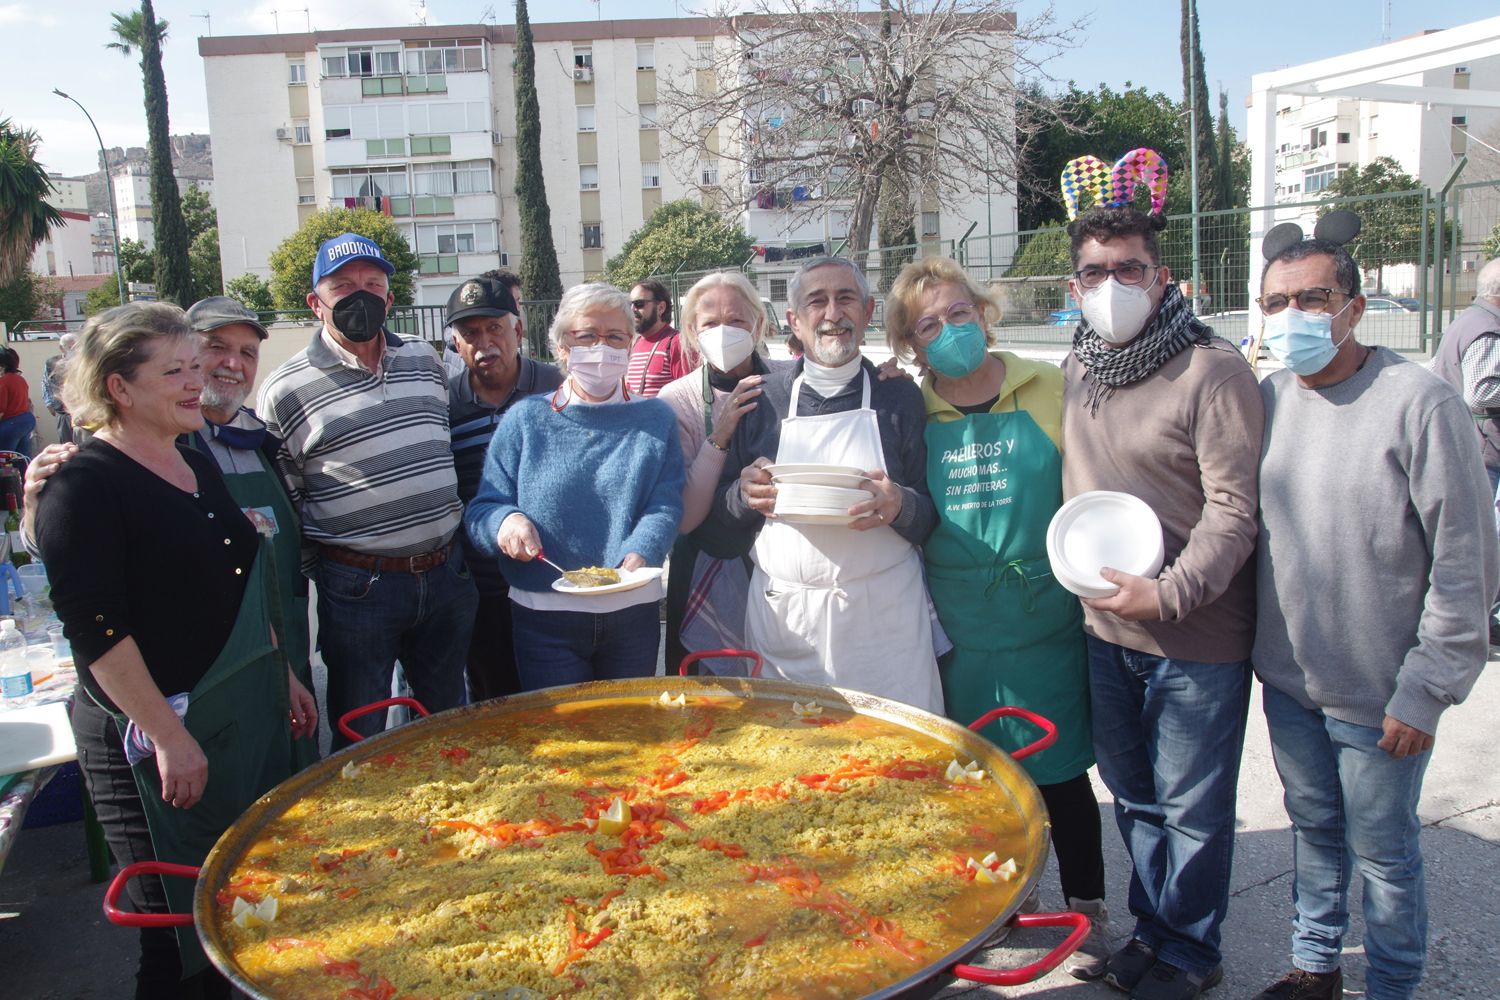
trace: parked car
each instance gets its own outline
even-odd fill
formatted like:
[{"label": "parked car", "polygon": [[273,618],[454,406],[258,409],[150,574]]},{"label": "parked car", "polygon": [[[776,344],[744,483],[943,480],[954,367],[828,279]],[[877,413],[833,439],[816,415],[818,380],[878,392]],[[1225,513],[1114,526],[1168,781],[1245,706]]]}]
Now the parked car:
[{"label": "parked car", "polygon": [[1081,308],[1053,310],[1048,317],[1048,325],[1059,326],[1075,326],[1082,321]]},{"label": "parked car", "polygon": [[1423,307],[1423,303],[1418,299],[1410,297],[1399,297],[1394,300],[1399,303],[1408,311],[1415,312],[1420,311]]},{"label": "parked car", "polygon": [[1371,296],[1366,299],[1365,312],[1370,313],[1389,312],[1404,312],[1411,311],[1398,300],[1384,296]]},{"label": "parked car", "polygon": [[767,336],[779,335],[783,337],[789,336],[791,332],[790,326],[785,323],[783,316],[778,315],[770,299],[762,296],[760,301],[768,321]]}]

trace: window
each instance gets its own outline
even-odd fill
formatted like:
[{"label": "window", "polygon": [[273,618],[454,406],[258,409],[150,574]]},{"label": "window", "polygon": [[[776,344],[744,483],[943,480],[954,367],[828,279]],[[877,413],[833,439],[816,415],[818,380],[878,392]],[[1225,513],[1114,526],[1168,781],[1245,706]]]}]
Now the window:
[{"label": "window", "polygon": [[1324,192],[1337,177],[1337,164],[1327,164],[1304,171],[1302,189],[1309,194],[1314,194]]},{"label": "window", "polygon": [[592,70],[592,50],[590,46],[585,48],[575,48],[573,53],[575,69],[587,69]]},{"label": "window", "polygon": [[306,67],[304,61],[295,61],[288,64],[289,80],[289,85],[306,85]]},{"label": "window", "polygon": [[492,192],[494,187],[490,162],[486,160],[414,164],[412,168],[414,192],[420,195],[459,195]]},{"label": "window", "polygon": [[1347,132],[1339,132],[1337,135],[1337,143],[1342,144],[1348,144],[1351,140],[1351,133]]},{"label": "window", "polygon": [[587,249],[602,249],[602,223],[584,223],[582,227],[582,248]]},{"label": "window", "polygon": [[704,160],[700,165],[699,182],[705,186],[713,186],[719,184],[719,160]]},{"label": "window", "polygon": [[310,143],[310,127],[308,122],[304,120],[302,121],[294,122],[294,143],[301,145]]},{"label": "window", "polygon": [[595,109],[593,105],[581,105],[576,108],[578,132],[594,132],[596,127],[595,116]]},{"label": "window", "polygon": [[455,72],[480,71],[484,69],[484,43],[477,39],[446,39],[440,40],[408,42],[406,51],[407,73],[411,75],[442,75]]},{"label": "window", "polygon": [[375,139],[366,141],[366,155],[370,158],[380,158],[403,157],[407,155],[407,141],[403,139]]},{"label": "window", "polygon": [[411,152],[412,156],[451,155],[451,137],[446,135],[433,135],[435,136],[414,137],[410,140]]},{"label": "window", "polygon": [[1310,129],[1308,135],[1308,142],[1309,148],[1314,149],[1320,148],[1327,145],[1327,133],[1326,129]]},{"label": "window", "polygon": [[375,67],[376,75],[385,76],[395,76],[401,74],[401,54],[400,50],[375,51]]},{"label": "window", "polygon": [[658,128],[657,119],[657,104],[653,102],[639,105],[638,112],[640,120],[640,128],[643,130],[654,130]]},{"label": "window", "polygon": [[654,49],[654,42],[636,43],[636,69],[641,70],[655,70]]},{"label": "window", "polygon": [[484,102],[450,102],[412,103],[405,104],[407,123],[405,131],[413,135],[444,134],[459,132],[489,132],[491,128],[490,116]]},{"label": "window", "polygon": [[494,222],[459,222],[457,223],[421,224],[416,225],[417,253],[424,254],[491,253],[496,249]]},{"label": "window", "polygon": [[1456,115],[1451,117],[1451,125],[1455,127],[1466,128],[1467,124],[1467,115]]},{"label": "window", "polygon": [[361,77],[373,75],[373,50],[367,47],[347,49],[346,55],[347,75]]},{"label": "window", "polygon": [[921,219],[922,236],[927,237],[937,236],[939,233],[939,213],[935,212],[922,212]]},{"label": "window", "polygon": [[322,75],[326,78],[341,78],[348,75],[348,68],[344,49],[330,49],[321,57]]},{"label": "window", "polygon": [[405,167],[399,166],[384,167],[372,166],[350,170],[331,170],[332,197],[336,199],[374,197],[404,197],[410,193],[407,173]]},{"label": "window", "polygon": [[695,50],[698,61],[706,63],[711,61],[713,57],[713,44],[712,40],[697,40],[695,44]]},{"label": "window", "polygon": [[580,165],[580,186],[581,190],[598,190],[599,186],[599,171],[597,165]]},{"label": "window", "polygon": [[660,165],[659,161],[642,161],[642,184],[643,188],[653,189],[661,187]]},{"label": "window", "polygon": [[769,284],[769,297],[774,301],[786,301],[788,298],[788,279],[784,278],[771,278]]}]

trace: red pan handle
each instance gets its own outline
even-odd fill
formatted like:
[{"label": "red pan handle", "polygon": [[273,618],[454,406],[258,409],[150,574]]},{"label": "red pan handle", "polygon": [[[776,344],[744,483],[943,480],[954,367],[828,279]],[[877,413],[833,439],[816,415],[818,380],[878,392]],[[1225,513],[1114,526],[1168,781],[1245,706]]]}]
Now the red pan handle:
[{"label": "red pan handle", "polygon": [[1014,986],[1031,982],[1050,972],[1079,947],[1089,933],[1090,923],[1087,915],[1071,912],[1019,914],[1010,921],[1014,927],[1073,927],[1071,933],[1055,948],[1041,959],[1015,969],[995,970],[964,964],[957,964],[949,971],[957,978],[991,985]]},{"label": "red pan handle", "polygon": [[762,657],[754,651],[732,648],[722,648],[720,649],[697,651],[684,657],[679,667],[679,676],[686,676],[689,665],[702,660],[713,658],[746,658],[752,660],[751,677],[756,678],[760,677],[762,666]]},{"label": "red pan handle", "polygon": [[366,738],[348,725],[350,721],[376,711],[398,705],[403,705],[412,709],[425,718],[431,714],[422,704],[413,698],[396,697],[380,700],[348,712],[339,718],[338,727],[340,732],[350,739],[357,742]]},{"label": "red pan handle", "polygon": [[1019,760],[1049,747],[1056,741],[1058,733],[1057,728],[1050,720],[1032,711],[1014,706],[1001,706],[987,712],[968,726],[971,730],[980,731],[991,722],[1002,717],[1019,717],[1043,730],[1044,734],[1041,738],[1011,754],[1013,759]]},{"label": "red pan handle", "polygon": [[197,879],[201,871],[198,867],[157,861],[143,861],[124,866],[107,887],[103,904],[104,915],[112,923],[123,927],[150,928],[190,926],[194,923],[192,914],[167,913],[163,914],[150,914],[122,911],[116,905],[128,881],[138,876],[152,874],[178,876]]}]

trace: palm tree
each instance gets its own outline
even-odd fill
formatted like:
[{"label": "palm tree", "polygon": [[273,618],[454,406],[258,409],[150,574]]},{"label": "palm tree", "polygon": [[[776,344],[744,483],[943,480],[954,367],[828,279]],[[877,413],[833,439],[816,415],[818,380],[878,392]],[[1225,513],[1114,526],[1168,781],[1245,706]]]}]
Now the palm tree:
[{"label": "palm tree", "polygon": [[39,138],[34,131],[16,126],[8,119],[0,119],[0,285],[7,285],[28,267],[34,250],[46,237],[50,229],[63,225],[62,215],[45,200],[55,189],[44,168],[34,157]]},{"label": "palm tree", "polygon": [[[106,43],[105,47],[120,52],[122,56],[129,57],[142,47],[144,40],[143,18],[141,10],[135,10],[128,13],[112,13],[114,23],[111,30],[118,40],[110,43]],[[159,45],[167,36],[168,22],[164,20],[157,20],[156,25],[157,40]]]}]

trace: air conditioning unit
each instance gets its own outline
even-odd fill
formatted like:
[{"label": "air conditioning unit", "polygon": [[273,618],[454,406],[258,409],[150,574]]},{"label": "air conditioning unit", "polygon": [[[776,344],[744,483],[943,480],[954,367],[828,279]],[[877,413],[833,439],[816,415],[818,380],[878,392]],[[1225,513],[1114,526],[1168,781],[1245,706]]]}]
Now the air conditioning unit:
[{"label": "air conditioning unit", "polygon": [[492,145],[503,145],[503,137],[501,133],[497,131],[492,131]]},{"label": "air conditioning unit", "polygon": [[276,140],[284,142],[291,142],[293,138],[293,133],[292,129],[286,128],[279,128],[275,130]]},{"label": "air conditioning unit", "polygon": [[573,76],[575,83],[590,83],[592,80],[592,71],[591,67],[585,66],[575,66]]}]

